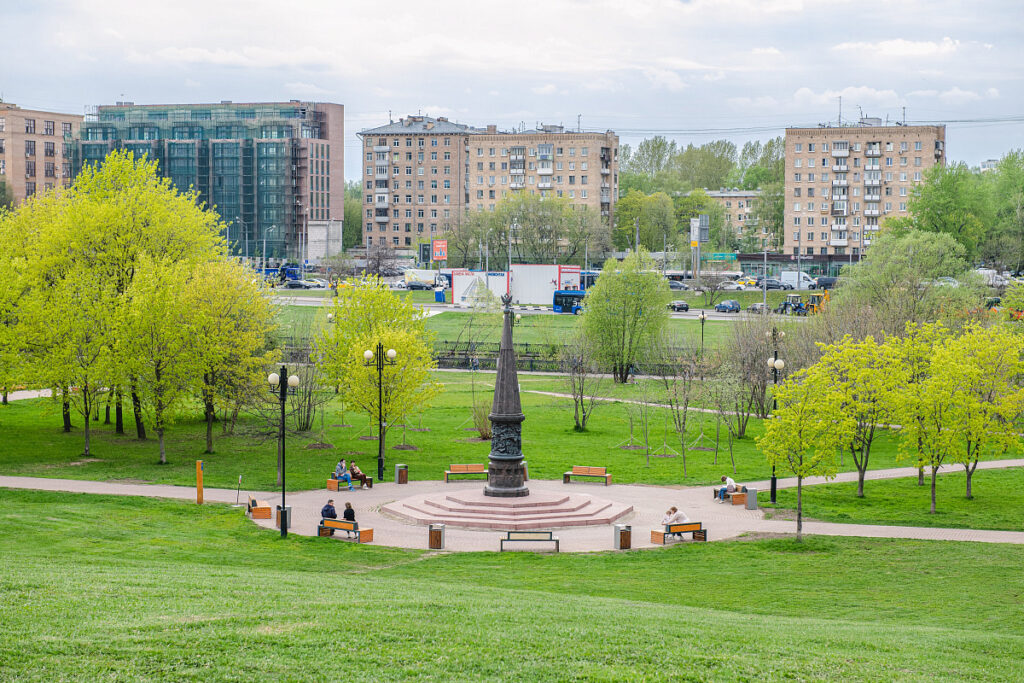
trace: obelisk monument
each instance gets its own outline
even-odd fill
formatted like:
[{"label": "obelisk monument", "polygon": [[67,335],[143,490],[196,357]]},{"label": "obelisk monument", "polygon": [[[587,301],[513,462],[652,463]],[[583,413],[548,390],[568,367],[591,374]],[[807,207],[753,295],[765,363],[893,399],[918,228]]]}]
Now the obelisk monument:
[{"label": "obelisk monument", "polygon": [[529,490],[524,483],[523,458],[521,447],[521,424],[525,418],[521,409],[515,354],[512,342],[513,316],[511,306],[511,295],[504,295],[502,301],[504,314],[503,327],[498,357],[497,371],[492,408],[489,418],[492,424],[492,434],[487,483],[484,489],[484,495],[498,497],[520,497],[529,495]]}]

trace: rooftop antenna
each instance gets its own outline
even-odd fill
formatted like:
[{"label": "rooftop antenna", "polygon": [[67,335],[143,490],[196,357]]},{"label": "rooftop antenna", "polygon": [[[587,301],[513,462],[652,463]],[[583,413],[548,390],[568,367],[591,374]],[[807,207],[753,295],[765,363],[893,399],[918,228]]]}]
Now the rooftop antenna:
[{"label": "rooftop antenna", "polygon": [[838,98],[839,105],[838,120],[838,124],[840,128],[842,125],[842,98],[840,95]]},{"label": "rooftop antenna", "polygon": [[577,132],[581,132],[581,114],[578,114],[577,119]]},{"label": "rooftop antenna", "polygon": [[389,109],[389,123],[393,123],[393,120],[392,111],[393,110]]},{"label": "rooftop antenna", "polygon": [[860,119],[864,119],[864,116],[862,107],[859,105],[857,105],[859,112]]},{"label": "rooftop antenna", "polygon": [[902,108],[902,114],[903,124],[905,127],[906,123],[906,108],[904,105]]}]

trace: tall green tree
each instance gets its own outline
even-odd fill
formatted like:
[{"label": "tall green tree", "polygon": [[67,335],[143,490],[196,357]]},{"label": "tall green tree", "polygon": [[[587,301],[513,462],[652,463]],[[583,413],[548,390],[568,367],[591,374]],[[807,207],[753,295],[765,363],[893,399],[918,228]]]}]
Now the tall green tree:
[{"label": "tall green tree", "polygon": [[610,370],[616,382],[626,382],[644,352],[663,329],[668,317],[667,305],[670,295],[667,283],[655,269],[653,261],[643,248],[627,256],[621,263],[611,258],[606,262],[595,284],[586,294],[582,327],[588,343],[592,344],[595,356],[602,366]]},{"label": "tall green tree", "polygon": [[362,243],[363,209],[363,189],[361,183],[357,181],[350,181],[345,183],[343,222],[343,249],[347,250]]}]

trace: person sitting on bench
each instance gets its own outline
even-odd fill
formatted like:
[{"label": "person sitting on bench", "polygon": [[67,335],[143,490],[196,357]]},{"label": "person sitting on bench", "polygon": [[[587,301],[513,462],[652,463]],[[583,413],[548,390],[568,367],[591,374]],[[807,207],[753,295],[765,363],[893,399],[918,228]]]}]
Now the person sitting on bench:
[{"label": "person sitting on bench", "polygon": [[361,484],[361,488],[365,488],[367,486],[368,478],[358,467],[354,461],[350,466],[349,470],[352,479],[360,480]]},{"label": "person sitting on bench", "polygon": [[721,480],[725,485],[718,490],[717,498],[719,499],[719,502],[724,502],[726,497],[726,493],[731,493],[736,491],[737,487],[735,481],[730,477],[722,475]]},{"label": "person sitting on bench", "polygon": [[[326,505],[322,508],[321,513],[322,518],[326,518],[337,519],[337,515],[333,499],[329,499]],[[334,531],[332,528],[330,531],[330,535],[334,535]]]},{"label": "person sitting on bench", "polygon": [[349,474],[347,470],[346,462],[343,458],[339,462],[332,477],[337,480],[345,481],[348,485],[349,490],[352,491],[353,489],[351,476]]},{"label": "person sitting on bench", "polygon": [[[343,512],[343,520],[350,522],[355,523],[355,513],[350,502],[345,502],[345,508]],[[351,532],[348,532],[348,535],[351,536]]]},{"label": "person sitting on bench", "polygon": [[662,525],[667,525],[683,523],[690,521],[688,517],[684,512],[680,511],[673,505],[666,513],[665,517],[662,520]]}]

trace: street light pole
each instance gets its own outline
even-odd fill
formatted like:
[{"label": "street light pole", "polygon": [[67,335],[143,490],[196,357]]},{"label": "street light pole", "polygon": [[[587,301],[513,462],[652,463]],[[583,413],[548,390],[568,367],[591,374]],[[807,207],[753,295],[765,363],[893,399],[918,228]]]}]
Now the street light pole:
[{"label": "street light pole", "polygon": [[377,342],[376,354],[371,350],[365,350],[364,355],[364,367],[376,367],[378,376],[378,482],[383,481],[384,475],[385,440],[385,432],[386,426],[383,415],[383,373],[385,365],[395,365],[396,352],[393,348],[385,352],[382,342]]},{"label": "street light pole", "polygon": [[[774,325],[771,332],[766,332],[766,336],[771,338],[773,346],[773,356],[768,359],[768,364],[772,371],[774,388],[773,391],[773,415],[777,408],[777,389],[779,372],[784,369],[785,363],[779,356],[778,344],[780,339],[784,338],[786,332],[778,330]],[[772,503],[776,503],[776,498],[777,482],[775,464],[773,462],[770,490],[770,499]]]},{"label": "street light pole", "polygon": [[299,378],[295,375],[288,376],[286,366],[282,365],[280,369],[280,374],[272,373],[268,376],[269,390],[278,396],[280,405],[280,422],[279,439],[281,459],[281,503],[279,517],[282,538],[287,538],[287,531],[290,520],[287,514],[286,499],[285,423],[286,415],[286,405],[287,395],[294,392],[299,383]]}]

